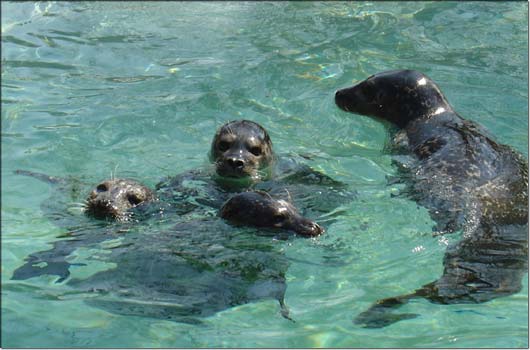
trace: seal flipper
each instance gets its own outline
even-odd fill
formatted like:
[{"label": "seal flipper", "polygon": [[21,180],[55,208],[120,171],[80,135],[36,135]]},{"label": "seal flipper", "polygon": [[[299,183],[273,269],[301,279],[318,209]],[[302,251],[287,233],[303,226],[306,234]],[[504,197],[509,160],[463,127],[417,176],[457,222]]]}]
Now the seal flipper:
[{"label": "seal flipper", "polygon": [[62,182],[64,180],[61,178],[55,177],[40,173],[24,170],[23,170],[18,169],[13,172],[18,175],[22,175],[32,177],[47,183],[54,184],[58,184]]},{"label": "seal flipper", "polygon": [[15,270],[11,279],[14,280],[23,280],[44,275],[55,275],[59,277],[56,283],[62,282],[70,275],[69,266],[86,266],[86,264],[80,263],[70,263],[66,260],[68,256],[81,246],[88,246],[92,244],[102,242],[113,237],[108,231],[98,232],[91,232],[78,233],[75,238],[57,241],[53,242],[53,247],[50,249],[33,253],[26,258],[26,263]]},{"label": "seal flipper", "polygon": [[[77,248],[79,244],[75,244],[75,240],[67,240],[65,241],[59,241],[54,243],[54,248],[44,251],[31,254],[26,260],[25,264],[15,270],[11,279],[14,280],[25,280],[33,277],[37,277],[43,275],[55,275],[60,278],[54,282],[56,283],[60,283],[70,276],[69,266],[84,266],[87,264],[75,263],[70,263],[65,260],[66,257]],[[38,266],[41,264],[45,264],[45,266]]]},{"label": "seal flipper", "polygon": [[38,266],[37,267],[35,262],[28,262],[22,266],[15,270],[11,279],[14,280],[23,280],[43,275],[56,275],[60,277],[54,283],[60,283],[64,281],[70,274],[69,267],[75,265],[81,266],[85,266],[87,264],[71,264],[65,261],[59,261],[57,262],[46,262],[46,266],[42,267]]},{"label": "seal flipper", "polygon": [[283,317],[288,320],[294,322],[292,323],[296,323],[296,321],[290,317],[290,311],[286,304],[285,303],[283,296],[282,298],[278,300],[280,305],[280,312],[282,316]]},{"label": "seal flipper", "polygon": [[378,301],[367,310],[358,315],[353,321],[354,324],[362,325],[365,328],[380,328],[385,327],[399,321],[409,319],[415,318],[420,315],[411,313],[397,314],[391,313],[391,310],[398,308],[407,303],[411,299],[419,297],[418,293],[413,293],[411,294],[383,299]]},{"label": "seal flipper", "polygon": [[522,287],[521,280],[528,269],[528,225],[499,225],[493,226],[486,222],[482,222],[472,233],[447,248],[443,259],[444,270],[442,276],[435,281],[424,285],[411,294],[384,299],[377,302],[366,311],[357,316],[353,323],[365,325],[370,328],[378,328],[383,327],[403,319],[411,318],[410,314],[398,315],[389,312],[403,305],[413,298],[423,298],[433,303],[440,304],[458,304],[481,303],[494,299],[500,296],[505,296],[520,292]]}]

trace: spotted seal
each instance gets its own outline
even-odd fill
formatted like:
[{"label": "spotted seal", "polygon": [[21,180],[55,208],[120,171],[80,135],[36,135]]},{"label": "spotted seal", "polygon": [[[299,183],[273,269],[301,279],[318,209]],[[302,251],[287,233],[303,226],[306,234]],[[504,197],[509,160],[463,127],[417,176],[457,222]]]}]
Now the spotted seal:
[{"label": "spotted seal", "polygon": [[[104,180],[92,189],[87,199],[96,210],[87,210],[88,215],[76,215],[77,221],[72,220],[59,240],[54,241],[51,249],[32,253],[26,259],[25,263],[14,271],[12,280],[23,280],[44,275],[59,276],[55,283],[64,283],[67,295],[73,291],[89,297],[82,299],[85,303],[115,314],[141,316],[187,323],[201,323],[203,318],[234,306],[271,298],[279,302],[281,315],[290,320],[289,311],[284,302],[286,286],[285,273],[289,264],[277,241],[265,235],[256,234],[255,229],[243,227],[236,229],[217,216],[184,215],[188,207],[169,201],[170,207],[164,207],[165,214],[152,220],[138,220],[139,209],[148,210],[151,206],[157,210],[166,203],[151,199],[153,194],[129,191],[136,182],[120,179]],[[65,203],[61,199],[71,188],[74,179],[60,178],[20,170],[19,174],[27,175],[60,186],[53,191],[55,205]],[[92,260],[109,262],[112,267],[86,277],[70,267],[91,264]],[[96,252],[104,250],[105,254],[94,254],[84,258],[74,257],[73,253],[79,248]],[[135,214],[127,220],[116,220],[111,207],[117,207],[121,212]],[[99,211],[103,220],[92,220],[95,211]],[[53,210],[65,215],[66,207],[58,207]],[[73,192],[86,194],[82,184]],[[125,209],[141,201],[137,206]]]},{"label": "spotted seal", "polygon": [[100,183],[90,192],[86,201],[85,212],[87,215],[102,219],[108,218],[120,221],[127,221],[131,216],[130,210],[143,203],[152,201],[156,198],[152,190],[135,180],[117,178],[106,180]]},{"label": "spotted seal", "polygon": [[[151,202],[156,199],[154,192],[146,186],[135,180],[119,178],[113,178],[104,180],[95,186],[89,193],[84,202],[83,208],[86,215],[99,219],[109,219],[119,221],[128,221],[132,214],[130,210],[143,203]],[[65,187],[70,179],[46,175],[41,173],[23,170],[16,170],[14,174],[29,176],[54,185],[61,185]]]},{"label": "spotted seal", "polygon": [[[80,200],[80,196],[84,195],[88,186],[82,180],[75,178],[52,176],[36,172],[16,169],[15,174],[28,176],[53,185],[52,196],[42,203],[41,207],[45,215],[51,219],[56,225],[68,231],[57,238],[63,238],[53,242],[53,249],[32,253],[25,260],[25,264],[15,270],[12,278],[16,280],[22,280],[42,275],[56,275],[60,278],[55,282],[63,282],[70,274],[69,268],[73,265],[67,261],[67,257],[80,246],[89,246],[121,235],[128,230],[128,225],[139,220],[143,215],[147,205],[157,201],[154,192],[146,186],[135,180],[115,178],[105,180],[92,187],[85,199],[81,204],[81,208],[85,215],[79,215],[79,211],[70,214],[69,207]],[[160,205],[157,205],[152,211],[160,212]],[[100,219],[95,222],[92,218]]]},{"label": "spotted seal", "polygon": [[189,170],[178,175],[165,178],[156,185],[156,192],[161,201],[176,201],[196,204],[196,211],[216,213],[232,195],[249,190],[265,191],[278,198],[289,192],[301,213],[305,217],[327,213],[355,198],[355,192],[347,190],[346,185],[321,172],[315,170],[304,162],[308,159],[292,154],[287,156],[277,154],[273,149],[273,144],[269,135],[264,127],[255,122],[247,120],[234,120],[226,123],[217,129],[213,137],[208,155],[213,166]]},{"label": "spotted seal", "polygon": [[281,316],[289,319],[289,311],[284,301],[287,285],[285,275],[290,262],[282,251],[282,243],[265,235],[256,234],[256,229],[248,227],[236,229],[218,216],[181,221],[167,230],[146,232],[144,227],[137,225],[136,230],[123,235],[104,257],[105,261],[111,262],[115,266],[86,277],[73,276],[66,281],[67,286],[88,296],[83,301],[91,306],[119,315],[131,315],[193,324],[202,323],[203,318],[239,305],[271,299],[279,302]]},{"label": "spotted seal", "polygon": [[396,128],[392,141],[394,152],[399,156],[406,156],[405,161],[396,162],[400,169],[401,181],[406,184],[403,193],[429,210],[429,214],[437,224],[435,230],[440,234],[463,231],[463,239],[448,247],[444,259],[444,272],[442,277],[408,295],[381,300],[357,318],[356,322],[369,327],[381,327],[411,315],[392,315],[388,311],[403,304],[411,298],[422,297],[437,303],[479,303],[518,292],[521,288],[521,280],[527,270],[528,260],[528,164],[525,158],[508,146],[497,143],[480,125],[459,116],[448,102],[438,86],[427,76],[415,70],[394,70],[373,75],[354,86],[339,90],[335,94],[335,103],[344,111],[372,117],[388,122]]},{"label": "spotted seal", "polygon": [[253,182],[265,179],[270,178],[271,165],[274,159],[271,140],[266,130],[260,124],[247,120],[235,120],[222,125],[217,131],[211,143],[210,159],[215,165],[216,171],[219,176],[237,178],[250,178]]},{"label": "spotted seal", "polygon": [[219,215],[223,218],[233,222],[260,227],[279,228],[277,229],[291,230],[302,236],[318,236],[324,232],[323,228],[316,223],[306,218],[302,217],[292,203],[282,199],[274,199],[269,193],[262,191],[248,191],[233,196],[224,204],[220,210]]}]

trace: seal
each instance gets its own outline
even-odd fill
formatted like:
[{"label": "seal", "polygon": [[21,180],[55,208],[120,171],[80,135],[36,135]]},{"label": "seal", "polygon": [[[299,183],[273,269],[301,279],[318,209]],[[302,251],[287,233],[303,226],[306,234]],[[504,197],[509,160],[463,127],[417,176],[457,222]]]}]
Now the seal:
[{"label": "seal", "polygon": [[281,199],[274,199],[269,193],[262,191],[248,191],[233,196],[224,204],[220,210],[219,215],[226,220],[237,223],[253,226],[275,228],[293,231],[302,236],[310,237],[317,236],[323,233],[324,229],[314,222],[300,215],[297,209],[288,201]]},{"label": "seal", "polygon": [[[31,171],[21,170],[16,170],[14,174],[28,176],[53,185],[52,196],[42,203],[41,207],[46,216],[56,225],[65,229],[67,233],[58,237],[63,239],[52,242],[53,248],[48,250],[32,253],[25,259],[26,263],[14,271],[12,279],[17,280],[22,280],[42,275],[55,275],[59,277],[57,283],[64,281],[70,274],[69,267],[77,264],[68,262],[68,256],[79,247],[86,246],[107,240],[113,237],[122,237],[134,217],[134,222],[139,221],[146,212],[151,217],[149,210],[158,213],[163,209],[159,203],[155,203],[155,198],[153,193],[149,188],[134,180],[115,178],[103,181],[91,189],[82,206],[85,215],[79,215],[78,209],[72,214],[68,208],[82,200],[88,185],[74,177],[57,177]],[[107,219],[108,224],[104,225],[98,224],[94,225],[86,222],[87,218]]]},{"label": "seal", "polygon": [[210,159],[215,165],[217,174],[222,177],[235,178],[250,178],[254,182],[262,180],[270,177],[271,167],[274,157],[272,149],[272,142],[266,130],[260,125],[254,122],[247,120],[235,120],[225,124],[218,129],[212,141],[210,153]]},{"label": "seal", "polygon": [[117,178],[115,179],[109,179],[101,182],[90,192],[86,201],[85,209],[85,213],[90,216],[100,219],[110,219],[120,221],[126,221],[130,220],[132,214],[130,210],[143,203],[153,201],[155,196],[152,190],[137,181],[128,179]]},{"label": "seal", "polygon": [[508,146],[497,143],[481,126],[458,115],[449,103],[439,88],[428,76],[413,70],[395,70],[372,75],[355,86],[339,90],[335,94],[335,103],[344,111],[376,118],[391,124],[396,129],[393,135],[392,147],[407,157],[406,162],[396,162],[400,167],[401,180],[405,185],[404,194],[428,209],[431,217],[437,224],[435,230],[440,234],[463,231],[463,239],[448,247],[444,257],[444,272],[442,277],[408,295],[381,300],[357,318],[356,322],[371,327],[380,327],[410,316],[390,315],[387,311],[403,304],[411,298],[422,297],[436,303],[477,303],[516,293],[521,290],[521,281],[528,267],[528,164],[526,159]]},{"label": "seal", "polygon": [[[86,215],[99,219],[109,219],[119,221],[129,221],[133,213],[129,211],[141,204],[155,200],[155,196],[152,190],[135,180],[119,178],[113,178],[102,181],[91,190],[84,203],[83,208]],[[14,174],[29,176],[50,184],[67,187],[68,182],[74,182],[70,179],[51,176],[41,173],[23,170],[16,170]]]},{"label": "seal", "polygon": [[282,193],[286,190],[293,196],[306,216],[306,209],[323,213],[327,213],[340,205],[352,200],[357,194],[346,191],[346,185],[304,164],[307,159],[293,154],[278,156],[273,150],[272,142],[266,129],[255,122],[246,120],[235,120],[222,125],[216,132],[212,140],[209,152],[209,158],[215,169],[207,168],[193,169],[177,175],[164,178],[156,185],[157,198],[162,202],[192,203],[195,212],[213,209],[217,212],[221,207],[233,194],[249,190],[262,190],[273,194]]}]

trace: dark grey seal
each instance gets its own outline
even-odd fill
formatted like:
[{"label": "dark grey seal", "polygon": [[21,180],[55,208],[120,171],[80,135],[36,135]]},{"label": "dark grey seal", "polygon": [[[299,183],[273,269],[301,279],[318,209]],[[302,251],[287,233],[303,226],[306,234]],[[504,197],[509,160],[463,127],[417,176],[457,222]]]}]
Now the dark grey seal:
[{"label": "dark grey seal", "polygon": [[104,261],[112,263],[115,267],[99,272],[85,279],[72,277],[65,283],[65,293],[71,296],[77,293],[89,305],[119,315],[140,316],[186,323],[202,323],[204,318],[236,306],[268,299],[277,300],[280,306],[279,310],[282,316],[289,319],[289,312],[283,300],[287,286],[285,276],[289,263],[282,251],[282,241],[272,239],[253,228],[241,227],[236,229],[217,216],[178,223],[167,231],[147,230],[139,224],[106,250]]},{"label": "dark grey seal", "polygon": [[396,315],[388,312],[413,298],[422,297],[436,303],[446,304],[459,303],[479,303],[518,292],[521,288],[521,280],[527,271],[528,261],[528,164],[525,158],[507,146],[495,142],[483,128],[471,121],[463,119],[455,112],[438,87],[430,78],[419,72],[411,70],[399,70],[380,73],[372,76],[352,87],[338,90],[335,95],[335,103],[342,109],[352,113],[369,116],[391,123],[397,129],[392,138],[394,152],[408,157],[407,161],[398,163],[401,179],[406,186],[403,193],[428,209],[431,217],[437,223],[436,232],[440,234],[463,231],[463,239],[447,248],[444,259],[444,273],[439,279],[420,288],[412,294],[381,300],[357,318],[355,322],[370,327],[381,327],[414,315]]},{"label": "dark grey seal", "polygon": [[283,199],[274,199],[269,193],[262,191],[248,191],[233,196],[224,204],[220,210],[220,216],[225,219],[236,223],[259,227],[266,227],[293,231],[302,236],[318,236],[324,232],[323,228],[316,223],[308,219],[301,216],[296,208],[289,202]]},{"label": "dark grey seal", "polygon": [[[180,203],[163,203],[147,198],[154,198],[155,194],[140,198],[138,191],[129,191],[136,182],[114,179],[101,182],[88,194],[88,200],[105,213],[110,214],[100,216],[109,220],[92,220],[84,215],[77,215],[78,221],[72,220],[65,227],[68,231],[50,249],[30,254],[25,263],[14,271],[12,280],[24,280],[43,275],[58,275],[57,283],[63,282],[64,293],[70,297],[77,296],[88,304],[116,314],[142,316],[188,323],[201,323],[203,318],[235,306],[267,299],[278,300],[282,317],[290,319],[284,298],[286,288],[285,273],[288,267],[288,261],[281,251],[280,242],[272,239],[269,233],[243,227],[236,229],[217,217],[198,217],[196,211],[189,217],[185,211],[178,212],[173,209],[188,209]],[[65,196],[72,180],[58,178],[31,172],[19,171],[19,173],[61,186],[54,191],[54,203],[65,203],[59,197]],[[88,278],[76,278],[70,267],[92,264],[93,260],[111,263],[113,267],[96,273]],[[145,200],[127,212],[133,210],[132,220],[115,220],[107,202],[112,199],[116,199],[125,206],[132,205],[139,200]],[[78,248],[89,249],[94,252],[90,257],[72,262],[72,255]],[[276,202],[270,201],[262,208],[262,219],[272,223],[275,211],[265,209],[267,205],[276,208]],[[167,212],[160,216],[148,216],[149,220],[137,215],[154,211],[158,213],[160,207]],[[174,215],[173,220],[165,220],[170,214]],[[135,190],[148,188],[134,185]],[[90,209],[86,214],[93,215]]]}]

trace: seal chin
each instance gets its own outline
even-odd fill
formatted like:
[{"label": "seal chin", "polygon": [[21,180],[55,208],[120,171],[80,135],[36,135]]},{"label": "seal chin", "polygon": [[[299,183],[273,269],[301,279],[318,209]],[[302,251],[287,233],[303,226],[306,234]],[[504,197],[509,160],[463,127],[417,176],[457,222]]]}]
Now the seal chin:
[{"label": "seal chin", "polygon": [[216,171],[219,176],[223,177],[239,179],[244,178],[248,178],[252,177],[252,174],[245,170],[240,168],[236,168],[236,169],[228,167],[220,166],[222,167],[218,167]]},{"label": "seal chin", "polygon": [[335,103],[341,110],[352,113],[364,115],[377,115],[377,110],[379,106],[373,101],[362,93],[362,89],[355,85],[355,86],[343,89],[336,91],[335,96]]},{"label": "seal chin", "polygon": [[246,168],[236,169],[222,166],[218,166],[216,169],[216,174],[219,178],[219,180],[223,181],[234,182],[232,181],[240,182],[244,185],[248,185],[253,183],[257,183],[264,180],[268,179],[271,175],[270,174],[270,169],[257,169],[248,167]]}]

